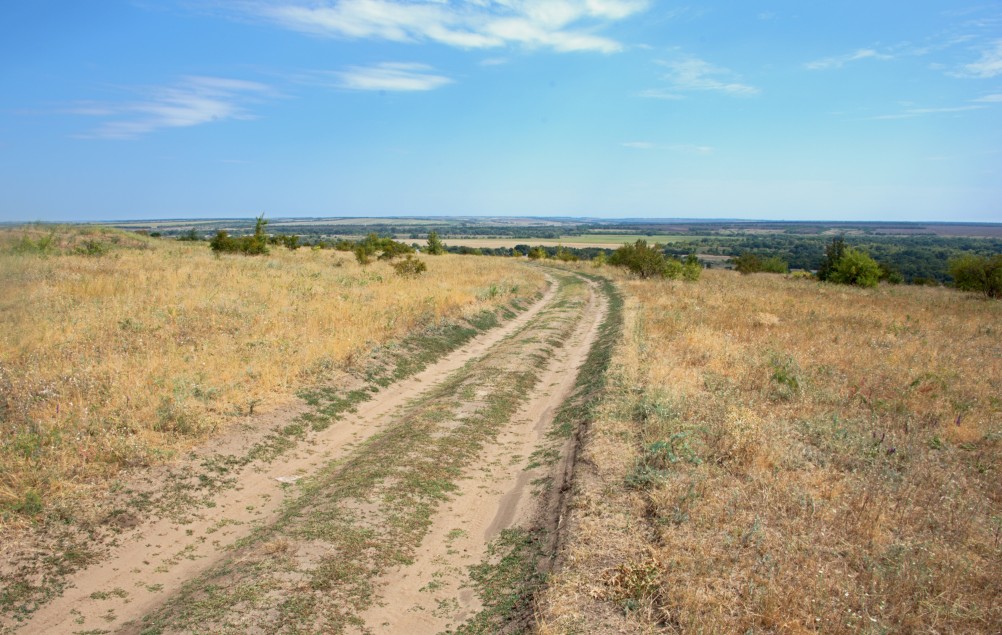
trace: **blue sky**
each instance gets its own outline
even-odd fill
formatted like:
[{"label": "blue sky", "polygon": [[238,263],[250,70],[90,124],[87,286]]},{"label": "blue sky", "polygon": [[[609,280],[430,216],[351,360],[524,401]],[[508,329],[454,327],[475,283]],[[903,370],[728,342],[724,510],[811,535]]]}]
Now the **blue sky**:
[{"label": "blue sky", "polygon": [[0,220],[72,220],[243,216],[526,215],[627,217],[1002,221],[1002,1],[818,2],[811,0],[682,3],[626,0],[4,0],[0,13]]}]

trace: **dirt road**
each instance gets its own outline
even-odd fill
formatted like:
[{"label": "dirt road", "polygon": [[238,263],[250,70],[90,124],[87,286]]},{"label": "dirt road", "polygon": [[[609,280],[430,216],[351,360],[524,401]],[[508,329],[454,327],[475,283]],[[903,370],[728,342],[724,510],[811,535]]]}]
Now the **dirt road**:
[{"label": "dirt road", "polygon": [[[500,588],[496,578],[517,571],[533,579],[539,554],[537,531],[553,526],[571,437],[552,434],[553,415],[573,389],[581,366],[598,335],[607,304],[597,284],[573,274],[553,271],[550,289],[538,303],[501,327],[493,329],[410,379],[386,387],[375,399],[271,462],[255,461],[241,471],[235,487],[220,489],[198,514],[141,524],[124,535],[108,558],[73,575],[68,589],[25,622],[21,632],[57,633],[90,632],[326,632],[431,633],[511,620],[512,607],[497,603],[513,591]],[[245,432],[216,443],[231,453],[247,452],[260,444],[259,434]],[[273,416],[273,426],[282,427],[310,410],[304,405]]]}]

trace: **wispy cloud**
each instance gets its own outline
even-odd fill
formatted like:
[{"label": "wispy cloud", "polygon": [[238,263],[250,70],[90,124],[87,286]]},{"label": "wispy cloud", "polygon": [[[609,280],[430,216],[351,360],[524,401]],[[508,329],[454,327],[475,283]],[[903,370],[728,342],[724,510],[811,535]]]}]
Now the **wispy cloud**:
[{"label": "wispy cloud", "polygon": [[725,68],[719,67],[699,58],[690,57],[679,60],[669,61],[659,61],[658,64],[670,70],[663,78],[669,85],[669,90],[660,94],[657,88],[640,94],[644,96],[666,99],[674,98],[668,96],[682,92],[709,91],[744,97],[754,96],[762,92],[757,87],[734,81],[735,73]]},{"label": "wispy cloud", "polygon": [[641,97],[671,101],[685,99],[684,95],[661,89],[647,89],[636,94]]},{"label": "wispy cloud", "polygon": [[707,155],[713,153],[714,148],[710,146],[691,144],[662,144],[646,141],[630,141],[619,144],[623,147],[639,150],[663,150],[688,154]]},{"label": "wispy cloud", "polygon": [[956,113],[983,109],[987,106],[979,105],[968,105],[964,106],[927,108],[909,108],[900,113],[876,116],[870,118],[876,120],[888,120],[913,118],[932,115]]},{"label": "wispy cloud", "polygon": [[1002,103],[1002,94],[990,94],[974,100],[975,102],[986,103]]},{"label": "wispy cloud", "polygon": [[828,70],[841,68],[852,62],[869,59],[882,60],[888,60],[893,59],[893,55],[883,54],[873,49],[859,49],[851,53],[843,55],[829,57],[814,61],[805,64],[806,68],[812,70]]},{"label": "wispy cloud", "polygon": [[1002,75],[1002,39],[997,39],[981,51],[981,58],[975,62],[964,65],[956,75],[974,78],[991,78]]},{"label": "wispy cloud", "polygon": [[355,39],[372,39],[399,42],[432,42],[465,49],[481,49],[515,45],[552,49],[560,52],[581,51],[616,52],[623,48],[619,42],[594,33],[598,29],[646,10],[650,0],[332,0],[322,3],[303,0],[259,0],[239,3],[239,6],[264,19],[288,29],[319,35]]},{"label": "wispy cloud", "polygon": [[621,146],[634,149],[647,150],[654,149],[658,146],[652,142],[640,141],[632,141],[630,142],[622,142]]},{"label": "wispy cloud", "polygon": [[370,91],[397,91],[406,92],[435,90],[452,82],[450,78],[433,73],[433,67],[416,63],[383,63],[370,66],[353,66],[341,71],[336,71],[329,73],[339,87],[351,90]]},{"label": "wispy cloud", "polygon": [[164,128],[180,128],[227,120],[254,119],[244,105],[272,92],[268,86],[257,82],[214,77],[190,76],[171,86],[148,88],[141,99],[121,104],[87,102],[70,109],[70,113],[87,116],[100,117],[108,119],[90,133],[81,136],[90,138],[133,139]]}]

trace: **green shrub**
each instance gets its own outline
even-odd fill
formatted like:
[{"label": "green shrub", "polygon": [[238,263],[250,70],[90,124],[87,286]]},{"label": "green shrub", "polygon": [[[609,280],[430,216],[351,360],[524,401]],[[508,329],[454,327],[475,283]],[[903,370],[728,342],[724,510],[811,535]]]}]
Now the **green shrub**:
[{"label": "green shrub", "polygon": [[219,230],[210,242],[211,249],[217,253],[241,253],[247,255],[263,255],[268,253],[267,238],[264,229],[268,221],[261,215],[256,219],[255,230],[251,236],[232,237],[225,230]]},{"label": "green shrub", "polygon": [[81,245],[76,248],[75,252],[81,255],[94,256],[101,256],[107,253],[108,249],[108,246],[101,242],[96,240],[85,240]]},{"label": "green shrub", "polygon": [[864,287],[876,287],[880,278],[880,269],[878,263],[864,252],[851,248],[847,248],[831,273],[828,278],[830,282],[853,285]]},{"label": "green shrub", "polygon": [[406,278],[413,278],[418,276],[426,271],[427,267],[425,263],[409,253],[404,259],[392,264],[393,267],[397,274]]},{"label": "green shrub", "polygon": [[748,274],[761,272],[785,274],[789,272],[789,266],[787,262],[776,256],[763,258],[751,252],[744,252],[731,260],[736,270],[743,274]]},{"label": "green shrub", "polygon": [[645,240],[638,240],[633,244],[625,244],[614,252],[609,260],[610,264],[624,267],[641,278],[661,277],[671,279],[683,278],[687,280],[697,280],[701,272],[701,267],[694,255],[687,259],[686,265],[674,258],[666,258],[659,245],[649,246]]},{"label": "green shrub", "polygon": [[437,232],[431,231],[428,235],[426,253],[433,255],[441,255],[446,252],[445,247],[439,237]]},{"label": "green shrub", "polygon": [[529,250],[528,254],[528,258],[532,260],[538,260],[545,259],[547,254],[544,248],[540,246],[533,248]]},{"label": "green shrub", "polygon": [[950,261],[949,266],[949,272],[954,281],[954,285],[957,289],[982,293],[988,298],[1002,298],[1002,254],[997,254],[991,257],[972,255],[965,255]]}]

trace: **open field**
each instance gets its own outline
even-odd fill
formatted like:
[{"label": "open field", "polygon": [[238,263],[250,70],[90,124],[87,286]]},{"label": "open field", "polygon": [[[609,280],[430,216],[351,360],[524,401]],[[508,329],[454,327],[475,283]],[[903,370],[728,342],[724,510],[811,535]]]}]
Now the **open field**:
[{"label": "open field", "polygon": [[205,243],[160,240],[112,229],[28,227],[0,234],[0,632],[310,632],[463,633],[774,632],[778,633],[999,632],[1002,558],[1002,303],[943,287],[882,286],[868,290],[776,275],[705,270],[697,282],[636,279],[609,265],[466,256],[420,256],[430,269],[418,278],[400,278],[385,261],[361,267],[349,252],[274,247],[268,257],[213,256]]},{"label": "open field", "polygon": [[627,297],[625,337],[615,355],[609,393],[588,433],[571,496],[568,536],[560,556],[563,569],[552,578],[540,606],[541,633],[684,632],[868,633],[931,632],[993,633],[1002,631],[1002,477],[1002,304],[943,288],[887,287],[867,291],[764,274],[744,277],[732,272],[707,271],[697,284],[619,279]]},{"label": "open field", "polygon": [[47,239],[48,229],[6,231],[0,238],[0,401],[5,443],[0,454],[0,523],[20,525],[62,498],[113,477],[122,468],[151,465],[173,456],[226,426],[232,419],[288,401],[302,386],[322,380],[332,369],[356,373],[372,349],[404,335],[489,309],[518,296],[530,297],[540,289],[544,278],[532,269],[510,267],[495,260],[442,256],[429,263],[430,273],[416,280],[401,279],[384,262],[361,268],[349,254],[275,248],[267,258],[213,257],[205,243],[162,242],[109,230],[57,230],[54,243],[43,249],[27,246]]}]

